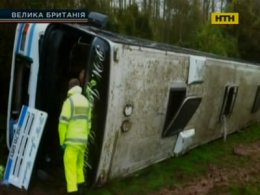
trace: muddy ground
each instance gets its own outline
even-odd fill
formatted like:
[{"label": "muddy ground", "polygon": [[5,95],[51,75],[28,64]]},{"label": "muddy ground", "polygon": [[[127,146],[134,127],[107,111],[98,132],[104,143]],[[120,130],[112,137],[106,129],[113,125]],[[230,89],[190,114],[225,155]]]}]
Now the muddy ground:
[{"label": "muddy ground", "polygon": [[[260,174],[260,141],[259,141],[245,145],[238,145],[233,148],[233,155],[237,155],[246,157],[250,159],[250,163],[245,166],[241,167],[232,167],[232,165],[228,168],[223,168],[212,165],[208,165],[208,172],[207,176],[185,184],[185,187],[181,186],[182,187],[175,187],[171,189],[169,188],[164,188],[157,192],[151,194],[154,195],[204,195],[221,194],[225,195],[229,194],[228,189],[231,183],[236,183],[236,185],[241,186],[249,182],[257,183],[255,181],[259,178]],[[258,180],[258,186],[260,186],[260,181]],[[245,191],[245,193],[241,192],[243,194],[247,194]]]},{"label": "muddy ground", "polygon": [[65,180],[62,166],[61,168],[54,167],[56,169],[50,168],[52,170],[45,170],[39,169],[35,170],[31,179],[31,183],[30,183],[28,191],[23,190],[15,187],[11,185],[7,186],[0,185],[0,195],[30,195],[60,195],[67,194],[66,191]]},{"label": "muddy ground", "polygon": [[[226,189],[230,186],[230,183],[244,184],[251,181],[255,184],[257,181],[260,187],[259,177],[260,173],[260,140],[253,143],[240,145],[236,145],[233,149],[233,154],[229,155],[236,155],[248,158],[250,159],[250,163],[247,164],[240,167],[236,167],[228,168],[218,167],[214,165],[209,165],[207,175],[193,181],[192,180],[184,185],[185,186],[166,187],[156,192],[151,193],[149,194],[156,195],[193,195],[216,194],[228,194]],[[44,174],[40,170],[33,178],[28,192],[21,190],[11,186],[6,187],[0,186],[0,194],[15,195],[61,195],[66,194],[65,186],[65,182],[64,178],[56,179],[61,176],[62,169],[58,170],[53,170],[53,175],[46,178]]]}]

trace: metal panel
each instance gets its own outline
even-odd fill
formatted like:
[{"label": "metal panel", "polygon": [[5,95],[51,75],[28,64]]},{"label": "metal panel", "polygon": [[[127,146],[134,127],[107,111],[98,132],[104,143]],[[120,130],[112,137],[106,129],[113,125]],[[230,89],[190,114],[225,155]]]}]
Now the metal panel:
[{"label": "metal panel", "polygon": [[200,83],[203,82],[204,79],[205,65],[206,58],[204,57],[194,56],[190,56],[190,62],[189,71],[188,84]]},{"label": "metal panel", "polygon": [[195,129],[188,129],[190,130],[185,130],[179,133],[176,143],[174,150],[174,154],[177,155],[184,153],[189,147],[192,143],[192,138],[194,137],[195,133]]},{"label": "metal panel", "polygon": [[25,106],[23,106],[20,114],[18,122],[17,129],[14,135],[8,158],[4,179],[4,183],[9,183],[19,188],[23,188],[28,189],[29,184],[35,159],[40,141],[47,117],[47,113]]}]

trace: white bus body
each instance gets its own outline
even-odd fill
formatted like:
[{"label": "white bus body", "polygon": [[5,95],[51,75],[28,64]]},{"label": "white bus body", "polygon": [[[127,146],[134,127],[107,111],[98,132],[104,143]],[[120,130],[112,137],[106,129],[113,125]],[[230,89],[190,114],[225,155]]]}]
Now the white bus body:
[{"label": "white bus body", "polygon": [[152,164],[183,153],[197,146],[227,135],[260,120],[260,66],[196,51],[119,35],[88,26],[57,24],[18,24],[16,34],[14,46],[8,109],[8,134],[7,141],[8,147],[13,125],[23,104],[48,112],[48,118],[42,141],[42,148],[51,147],[53,161],[58,160],[57,155],[62,156],[58,151],[57,123],[62,103],[66,96],[68,80],[73,77],[77,77],[83,68],[86,72],[86,79],[96,75],[96,70],[99,74],[97,89],[100,95],[100,99],[95,100],[93,118],[93,130],[95,134],[95,142],[89,145],[89,162],[92,168],[88,173],[94,183],[103,183],[113,178],[125,176]]}]

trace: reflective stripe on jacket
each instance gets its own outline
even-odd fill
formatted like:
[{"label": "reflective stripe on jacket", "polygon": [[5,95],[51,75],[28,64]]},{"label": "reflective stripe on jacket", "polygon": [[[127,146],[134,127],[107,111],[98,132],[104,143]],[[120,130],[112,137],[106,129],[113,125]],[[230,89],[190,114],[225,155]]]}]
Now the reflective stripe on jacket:
[{"label": "reflective stripe on jacket", "polygon": [[90,105],[87,99],[81,93],[82,89],[78,86],[75,86],[68,91],[68,97],[63,104],[62,110],[60,116],[59,129],[60,145],[67,144],[78,144],[82,145],[83,144],[87,144],[88,137],[89,133],[89,125],[90,125],[88,116],[90,107]]}]

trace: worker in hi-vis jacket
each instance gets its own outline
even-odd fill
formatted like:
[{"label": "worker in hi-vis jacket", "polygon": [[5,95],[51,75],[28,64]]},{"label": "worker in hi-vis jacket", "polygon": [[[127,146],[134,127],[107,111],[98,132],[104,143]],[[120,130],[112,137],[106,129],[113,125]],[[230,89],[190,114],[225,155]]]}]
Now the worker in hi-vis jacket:
[{"label": "worker in hi-vis jacket", "polygon": [[90,113],[90,104],[86,97],[82,95],[82,88],[80,87],[80,83],[78,79],[71,79],[69,82],[68,98],[63,102],[62,110],[60,115],[59,128],[59,132],[60,144],[64,150],[64,162],[65,174],[67,185],[67,192],[72,194],[78,192],[78,188],[82,188],[82,186],[85,182],[84,169],[84,157],[86,150],[87,145],[88,137],[90,133],[90,123],[88,114]]}]

